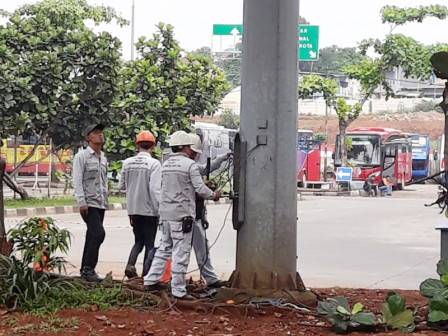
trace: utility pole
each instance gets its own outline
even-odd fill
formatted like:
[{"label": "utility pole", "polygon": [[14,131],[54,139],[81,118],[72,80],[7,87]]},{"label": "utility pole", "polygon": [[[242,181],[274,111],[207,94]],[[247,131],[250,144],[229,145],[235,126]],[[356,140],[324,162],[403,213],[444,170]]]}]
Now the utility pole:
[{"label": "utility pole", "polygon": [[[327,152],[328,132],[328,106],[326,102],[325,103],[325,138],[324,157],[324,181],[327,182]],[[329,76],[329,66],[327,63],[326,70],[326,78],[330,77]]]},{"label": "utility pole", "polygon": [[135,17],[135,7],[134,0],[132,2],[132,9],[131,26],[131,61],[134,60],[134,35]]},{"label": "utility pole", "polygon": [[291,296],[284,293],[293,293],[293,300],[310,303],[315,301],[315,295],[307,291],[297,271],[297,194],[296,179],[298,95],[298,0],[244,0],[244,28],[243,43],[241,115],[240,134],[247,142],[247,155],[240,160],[245,162],[245,201],[237,204],[244,210],[244,221],[238,230],[237,244],[236,268],[230,280],[232,289],[224,289],[221,293],[244,292],[245,296],[282,297],[291,300]]}]

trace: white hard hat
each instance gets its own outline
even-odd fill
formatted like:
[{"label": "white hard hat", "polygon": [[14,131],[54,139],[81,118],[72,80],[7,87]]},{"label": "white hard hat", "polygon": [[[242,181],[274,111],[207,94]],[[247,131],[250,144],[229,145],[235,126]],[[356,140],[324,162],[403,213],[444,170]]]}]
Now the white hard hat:
[{"label": "white hard hat", "polygon": [[169,145],[171,147],[177,146],[181,146],[192,145],[193,143],[193,141],[191,137],[184,131],[177,131],[173,133],[170,138]]},{"label": "white hard hat", "polygon": [[198,135],[194,133],[190,133],[189,136],[190,136],[193,143],[190,147],[194,152],[201,154],[202,152],[201,140],[199,136]]}]

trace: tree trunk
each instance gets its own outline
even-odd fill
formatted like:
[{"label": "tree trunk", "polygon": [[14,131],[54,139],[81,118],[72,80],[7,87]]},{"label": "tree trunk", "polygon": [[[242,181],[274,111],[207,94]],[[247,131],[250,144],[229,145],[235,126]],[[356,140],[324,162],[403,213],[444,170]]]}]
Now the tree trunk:
[{"label": "tree trunk", "polygon": [[3,180],[7,186],[20,195],[22,200],[24,200],[29,199],[29,196],[25,190],[26,189],[24,189],[16,184],[14,180],[6,173],[5,173],[3,177]]},{"label": "tree trunk", "polygon": [[346,134],[347,124],[345,119],[343,118],[339,118],[339,125],[340,145],[341,165],[341,167],[347,167],[347,151]]},{"label": "tree trunk", "polygon": [[340,145],[341,163],[341,167],[348,167],[348,158],[347,160],[348,148],[346,138],[346,132],[349,125],[355,120],[342,118],[339,117],[339,129],[340,141],[341,141]]}]

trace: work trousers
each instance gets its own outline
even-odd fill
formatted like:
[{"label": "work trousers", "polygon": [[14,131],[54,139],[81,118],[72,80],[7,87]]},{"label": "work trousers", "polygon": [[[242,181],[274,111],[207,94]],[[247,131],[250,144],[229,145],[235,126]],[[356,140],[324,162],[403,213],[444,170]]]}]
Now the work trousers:
[{"label": "work trousers", "polygon": [[97,264],[99,255],[99,249],[105,238],[105,232],[103,224],[105,209],[101,209],[93,207],[88,207],[88,212],[86,216],[81,216],[87,225],[87,229],[83,253],[81,267],[81,272],[83,272],[85,267],[91,269],[89,270],[94,270]]},{"label": "work trousers", "polygon": [[387,196],[388,194],[389,196],[392,195],[392,189],[390,185],[386,186],[380,186],[379,189],[381,192],[385,192]]},{"label": "work trousers", "polygon": [[201,275],[205,279],[206,285],[210,285],[219,281],[219,279],[216,274],[211,263],[208,240],[207,240],[205,231],[202,225],[202,219],[198,219],[194,221],[193,236],[193,247],[196,257],[197,262]]},{"label": "work trousers", "polygon": [[155,256],[148,274],[144,278],[144,285],[153,285],[157,283],[163,275],[168,259],[171,258],[171,291],[174,296],[179,297],[186,295],[186,274],[190,259],[190,255],[192,246],[192,232],[186,233],[182,232],[182,221],[162,221],[162,235],[160,245],[156,252]]},{"label": "work trousers", "polygon": [[144,276],[148,273],[150,264],[149,256],[150,252],[154,247],[154,241],[156,236],[158,223],[158,217],[152,216],[148,216],[134,215],[133,226],[133,230],[135,241],[134,246],[132,247],[128,261],[128,265],[135,266],[138,256],[145,246],[144,260],[143,265],[143,271],[142,275]]}]

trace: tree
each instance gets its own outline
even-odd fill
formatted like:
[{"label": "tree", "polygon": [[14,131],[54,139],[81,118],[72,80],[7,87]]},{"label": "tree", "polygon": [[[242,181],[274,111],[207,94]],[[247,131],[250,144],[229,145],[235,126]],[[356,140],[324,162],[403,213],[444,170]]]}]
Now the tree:
[{"label": "tree", "polygon": [[[334,45],[332,46],[323,48],[319,50],[319,60],[313,63],[312,67],[312,71],[315,72],[325,74],[328,68],[332,74],[343,74],[343,68],[351,64],[361,62],[365,57],[357,52],[355,47],[351,48],[342,48]],[[304,72],[310,72],[311,68],[311,62],[299,62],[300,70]]]},{"label": "tree", "polygon": [[372,47],[379,56],[374,60],[365,58],[358,62],[344,67],[343,71],[349,78],[359,80],[362,88],[362,96],[359,102],[351,106],[340,97],[333,106],[334,101],[329,102],[335,109],[339,119],[339,128],[342,165],[347,165],[347,144],[345,138],[345,132],[348,127],[359,115],[365,102],[370,98],[378,86],[382,86],[385,90],[387,99],[395,94],[386,79],[386,71],[390,71],[395,67],[401,67],[407,77],[412,77],[418,79],[429,79],[432,69],[429,59],[433,53],[448,50],[448,44],[438,44],[430,46],[426,46],[409,37],[398,34],[391,34],[395,27],[408,21],[422,21],[427,17],[432,16],[442,19],[446,18],[448,12],[447,7],[437,5],[433,6],[422,6],[416,9],[402,9],[395,7],[387,6],[382,9],[383,22],[391,23],[391,33],[387,35],[384,41],[368,39],[361,42],[360,46],[360,54],[366,57],[367,50]]},{"label": "tree", "polygon": [[[143,129],[151,130],[156,138],[157,144],[163,146],[168,135],[178,130],[187,130],[191,128],[191,116],[211,115],[217,110],[218,106],[228,89],[228,85],[225,79],[225,74],[213,63],[211,59],[200,54],[192,54],[182,57],[180,48],[174,37],[173,26],[160,23],[158,26],[159,32],[153,35],[153,39],[140,38],[136,45],[140,57],[136,60],[125,63],[120,74],[120,94],[115,103],[116,116],[115,127],[107,131],[105,147],[112,160],[123,159],[133,154],[135,150],[134,142],[136,134]],[[113,167],[118,170],[118,164]]]},{"label": "tree", "polygon": [[16,174],[19,170],[34,153],[38,144],[42,144],[48,135],[52,138],[56,149],[64,147],[78,147],[83,141],[82,131],[87,124],[97,119],[109,125],[110,106],[118,89],[116,81],[120,65],[120,41],[105,32],[97,34],[85,26],[84,21],[91,18],[95,23],[116,21],[120,24],[126,23],[111,8],[90,6],[83,0],[45,0],[33,5],[25,5],[10,15],[8,24],[0,27],[0,119],[2,127],[0,136],[32,133],[39,137],[32,152],[10,175]]},{"label": "tree", "polygon": [[352,106],[347,103],[344,98],[337,98],[336,94],[338,83],[334,80],[330,78],[326,78],[316,75],[305,75],[299,82],[299,88],[298,93],[299,99],[307,99],[315,93],[322,93],[326,104],[330,108],[334,108],[338,116],[339,126],[339,130],[342,165],[347,166],[347,154],[346,131],[348,127],[359,115],[361,111],[362,105],[358,103]]},{"label": "tree", "polygon": [[220,120],[218,124],[219,125],[229,129],[238,129],[239,127],[240,121],[240,117],[231,110],[230,109],[226,109],[222,112]]},{"label": "tree", "polygon": [[212,51],[210,47],[209,47],[204,46],[200,48],[193,51],[192,54],[198,55],[199,54],[205,57],[213,58],[212,57]]}]

